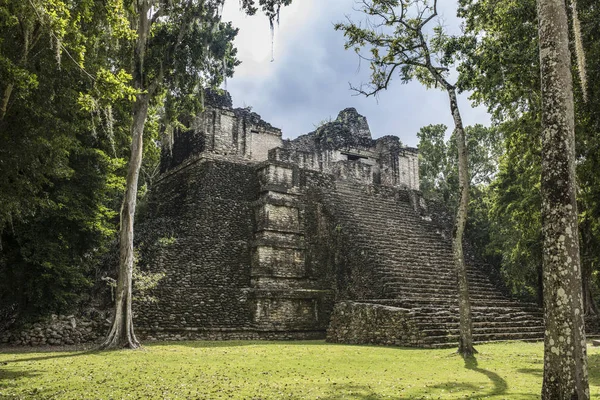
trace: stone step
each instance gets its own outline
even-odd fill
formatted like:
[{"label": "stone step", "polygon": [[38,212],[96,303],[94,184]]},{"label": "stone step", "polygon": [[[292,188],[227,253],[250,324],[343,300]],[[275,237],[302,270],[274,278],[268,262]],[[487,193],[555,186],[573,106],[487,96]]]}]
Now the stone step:
[{"label": "stone step", "polygon": [[[384,285],[386,299],[371,299],[366,302],[405,308],[426,336],[424,344],[431,347],[452,345],[458,341],[458,310],[457,291],[451,240],[433,221],[426,221],[412,207],[408,193],[347,182],[336,182],[336,191],[329,198],[329,204],[346,240],[372,264]],[[536,304],[522,304],[508,297],[488,278],[487,271],[467,259],[467,272],[471,301],[474,337],[476,341],[505,340],[536,340],[543,335],[543,314]]]},{"label": "stone step", "polygon": [[[456,273],[454,268],[441,268],[436,266],[422,265],[398,265],[400,264],[390,265],[387,263],[382,263],[378,269],[379,273],[389,278],[390,280],[399,281],[407,280],[417,282],[417,281],[428,282],[443,282],[454,283],[456,280]],[[475,282],[486,283],[490,283],[489,278],[478,271],[471,271],[467,270],[467,278]]]},{"label": "stone step", "polygon": [[[438,289],[443,291],[447,289],[453,293],[457,293],[458,286],[456,280],[451,277],[446,278],[442,277],[437,281],[434,276],[427,280],[424,277],[425,274],[415,275],[411,276],[407,274],[402,276],[395,275],[391,276],[382,274],[383,280],[387,285],[386,286],[402,288],[420,288],[427,287],[433,290]],[[478,292],[496,293],[501,294],[502,292],[488,281],[480,280],[473,280],[468,277],[468,287],[471,294]]]},{"label": "stone step", "polygon": [[[428,232],[442,232],[433,222],[427,221],[420,216],[415,214],[413,210],[399,210],[395,203],[388,206],[379,206],[375,204],[369,205],[363,205],[355,203],[346,208],[342,207],[338,207],[338,215],[350,216],[355,220],[359,219],[369,221],[370,225],[395,225],[417,231]],[[405,222],[417,222],[419,226],[407,226]],[[340,199],[339,203],[344,204],[344,199]]]},{"label": "stone step", "polygon": [[371,231],[377,229],[382,230],[382,229],[396,232],[400,236],[406,237],[410,239],[414,238],[409,234],[416,234],[425,239],[440,240],[442,241],[440,243],[450,244],[450,238],[445,239],[440,233],[440,231],[429,229],[425,230],[421,228],[409,227],[411,226],[406,224],[420,224],[419,220],[411,221],[394,222],[386,221],[378,221],[368,217],[349,213],[338,213],[344,216],[344,219],[351,219],[353,223],[340,223],[342,232],[345,226],[349,229],[354,226],[359,225],[355,222],[359,221],[362,228],[360,232]]},{"label": "stone step", "polygon": [[[475,345],[491,343],[497,343],[509,341],[530,342],[536,342],[543,341],[543,337],[541,338],[528,338],[510,339],[488,340],[474,340]],[[458,347],[458,340],[454,341],[450,341],[441,343],[425,343],[421,346],[425,348],[436,349],[454,348]]]},{"label": "stone step", "polygon": [[[438,277],[442,279],[454,279],[456,275],[453,264],[444,264],[443,266],[425,263],[419,264],[412,264],[408,263],[404,264],[400,263],[394,263],[390,260],[385,260],[379,269],[381,273],[387,274],[391,276],[396,276],[400,277],[409,276],[413,276],[413,274],[420,274],[425,279],[430,279],[433,277]],[[489,278],[484,275],[481,271],[474,270],[473,268],[468,268],[467,273],[467,277],[476,281],[489,282]]]},{"label": "stone step", "polygon": [[[508,317],[496,315],[472,314],[472,318],[473,326],[487,326],[491,324],[495,326],[510,325],[521,326],[532,325],[536,326],[544,324],[542,316],[537,315],[530,313],[517,314],[513,312]],[[412,320],[416,323],[423,325],[431,324],[435,325],[446,324],[454,324],[459,322],[459,316],[434,316],[425,314],[414,313]]]},{"label": "stone step", "polygon": [[[508,326],[503,326],[505,327],[485,328],[473,327],[472,334],[476,337],[483,335],[500,335],[513,334],[536,335],[543,337],[544,333],[544,326],[518,326],[514,327]],[[423,327],[422,332],[427,336],[459,335],[458,324],[451,328],[442,327],[434,328],[427,328]]]},{"label": "stone step", "polygon": [[[474,329],[482,330],[486,329],[495,330],[499,330],[511,328],[511,329],[544,330],[543,320],[539,319],[540,320],[532,320],[512,321],[508,323],[504,321],[500,322],[496,321],[487,321],[483,322],[477,321],[473,321],[472,325]],[[425,330],[430,329],[443,329],[445,330],[458,329],[459,322],[458,318],[452,321],[446,320],[427,320],[423,319],[414,321],[420,328]]]},{"label": "stone step", "polygon": [[[475,342],[503,341],[516,340],[543,340],[543,330],[541,333],[535,332],[513,333],[514,332],[496,333],[473,334],[473,338]],[[458,343],[458,334],[446,334],[448,335],[426,336],[423,338],[423,342],[432,344],[443,343]]]},{"label": "stone step", "polygon": [[[399,300],[406,302],[419,302],[423,304],[431,304],[435,303],[440,306],[448,306],[452,305],[457,308],[457,295],[449,293],[432,293],[428,296],[422,293],[394,292],[388,292],[388,294],[395,297]],[[487,298],[483,296],[476,297],[470,296],[472,303],[475,303],[480,306],[488,306],[501,305],[509,307],[516,304],[514,301],[499,296],[496,298]]]},{"label": "stone step", "polygon": [[[436,280],[432,278],[431,280],[417,279],[411,279],[411,277],[407,277],[401,278],[394,276],[392,277],[386,277],[384,285],[387,287],[393,288],[397,287],[401,289],[414,290],[448,291],[453,293],[457,293],[457,283],[446,280]],[[486,293],[493,292],[497,289],[494,286],[486,282],[468,282],[468,287],[471,294],[482,291]]]},{"label": "stone step", "polygon": [[[422,300],[406,299],[396,299],[384,298],[382,299],[366,299],[362,302],[386,305],[390,306],[414,310],[422,310],[426,311],[432,315],[453,314],[458,315],[458,306],[447,307],[447,301],[436,301],[433,299]],[[488,306],[483,306],[479,304],[471,304],[472,312],[477,313],[499,313],[503,314],[511,311],[534,310],[543,315],[543,311],[536,303],[531,303],[512,301],[513,305],[509,307],[496,305]]]}]

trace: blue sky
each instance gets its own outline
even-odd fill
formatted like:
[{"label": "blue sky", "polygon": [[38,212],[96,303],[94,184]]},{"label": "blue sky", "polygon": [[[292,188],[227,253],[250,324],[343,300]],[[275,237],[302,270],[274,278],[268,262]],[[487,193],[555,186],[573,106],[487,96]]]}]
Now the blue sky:
[{"label": "blue sky", "polygon": [[[360,63],[354,51],[345,51],[343,33],[333,29],[333,23],[345,20],[346,14],[355,20],[364,18],[361,14],[353,11],[355,0],[294,0],[291,6],[282,9],[279,26],[275,30],[274,62],[271,62],[271,37],[268,20],[263,14],[250,17],[243,15],[239,10],[239,1],[230,0],[225,3],[222,19],[232,21],[240,30],[236,43],[239,58],[242,62],[233,77],[227,81],[226,87],[233,97],[234,107],[250,106],[268,122],[282,129],[284,138],[293,138],[313,130],[319,122],[336,117],[339,111],[347,107],[354,107],[367,118],[374,138],[391,134],[399,136],[405,145],[414,146],[418,144],[416,134],[420,127],[430,124],[445,123],[449,128],[453,125],[446,93],[440,90],[428,90],[416,82],[403,85],[397,78],[388,90],[377,98],[357,96],[349,88],[349,82],[356,86],[369,80],[369,65],[365,62]],[[480,123],[489,125],[489,117],[484,108],[472,108],[466,95],[462,95],[459,103],[465,125]],[[442,23],[452,32],[459,32],[460,22],[455,16],[456,1],[439,1]]]}]

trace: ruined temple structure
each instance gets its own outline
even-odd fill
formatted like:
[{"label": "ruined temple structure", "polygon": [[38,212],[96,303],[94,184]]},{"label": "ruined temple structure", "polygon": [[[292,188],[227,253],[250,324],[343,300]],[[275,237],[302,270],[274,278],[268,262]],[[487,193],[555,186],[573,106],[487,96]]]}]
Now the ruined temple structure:
[{"label": "ruined temple structure", "polygon": [[[341,111],[335,121],[325,123],[313,132],[293,140],[282,140],[281,132],[247,109],[233,109],[229,95],[207,94],[206,111],[187,122],[190,129],[176,131],[163,148],[160,177],[152,189],[142,221],[138,225],[138,244],[142,268],[167,274],[153,292],[158,301],[138,307],[135,322],[139,336],[148,339],[323,339],[335,342],[384,344],[429,347],[454,345],[457,341],[458,325],[456,289],[449,232],[442,208],[425,202],[419,191],[418,150],[402,146],[397,137],[372,138],[366,119],[351,108]],[[469,258],[468,265],[476,341],[539,339],[543,336],[542,312],[535,305],[519,303],[506,297],[484,268]]]}]

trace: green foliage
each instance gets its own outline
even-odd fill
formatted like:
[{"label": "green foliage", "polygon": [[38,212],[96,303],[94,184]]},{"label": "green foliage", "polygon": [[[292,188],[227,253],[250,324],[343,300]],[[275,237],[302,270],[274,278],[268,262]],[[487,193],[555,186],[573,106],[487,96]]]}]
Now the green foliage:
[{"label": "green foliage", "polygon": [[426,198],[431,199],[435,199],[447,202],[449,198],[456,190],[458,186],[458,182],[450,182],[451,176],[455,179],[457,174],[453,174],[450,170],[456,167],[455,159],[457,155],[448,154],[448,149],[445,140],[445,135],[447,130],[447,126],[442,124],[430,125],[421,128],[417,134],[418,138],[420,188]]},{"label": "green foliage", "polygon": [[[492,190],[490,184],[497,179],[500,158],[502,153],[502,134],[497,128],[485,127],[479,124],[465,128],[467,135],[468,166],[470,175],[469,189],[470,193],[470,200],[469,204],[470,216],[466,229],[467,240],[474,248],[481,259],[498,268],[498,255],[487,251],[494,225],[489,215],[491,209],[494,205],[491,199]],[[425,198],[443,203],[452,211],[457,206],[458,184],[458,153],[454,134],[445,142],[445,136],[447,128],[444,124],[423,126],[417,134],[419,141],[419,159],[420,187]]]},{"label": "green foliage", "polygon": [[[502,259],[502,266],[507,282],[514,292],[533,295],[539,288],[539,276],[541,269],[540,175],[541,171],[540,138],[540,99],[539,60],[537,36],[536,4],[534,0],[505,2],[460,0],[459,15],[466,19],[465,32],[471,39],[463,41],[470,44],[461,48],[465,60],[460,67],[459,86],[473,91],[472,100],[487,106],[505,137],[505,154],[490,194],[491,242],[487,251]],[[597,250],[600,246],[600,232],[597,227],[600,214],[598,169],[599,151],[597,132],[600,128],[598,68],[594,66],[600,54],[600,12],[593,1],[578,2],[579,15],[582,22],[582,39],[588,62],[587,70],[589,75],[588,102],[584,101],[581,86],[575,85],[577,170],[579,184],[578,199],[584,289],[593,291],[593,275],[600,265]]]},{"label": "green foliage", "polygon": [[147,303],[155,303],[159,300],[154,296],[150,294],[150,290],[156,288],[158,284],[167,274],[161,272],[153,273],[146,271],[141,271],[134,263],[133,276],[133,298],[134,302]]},{"label": "green foliage", "polygon": [[[132,102],[149,94],[150,106],[145,126],[143,163],[141,169],[139,190],[142,203],[158,173],[159,137],[166,125],[179,123],[180,115],[196,114],[202,107],[203,86],[218,86],[239,62],[232,44],[238,29],[220,21],[221,0],[149,1],[153,12],[146,14],[149,29],[139,28],[141,2],[126,0],[0,0],[0,172],[0,307],[16,308],[22,315],[70,310],[85,300],[100,260],[115,237],[131,138]],[[247,12],[254,13],[259,6],[273,21],[281,6],[289,4],[291,0],[245,0],[242,5]],[[161,278],[137,273],[137,288],[147,290]]]},{"label": "green foliage", "polygon": [[[134,252],[134,261],[132,274],[133,280],[132,284],[133,288],[132,298],[135,303],[155,303],[159,300],[151,294],[151,290],[157,287],[158,283],[167,275],[165,273],[161,272],[154,273],[140,269],[140,255],[136,248]],[[104,276],[100,279],[110,288],[111,300],[115,301],[115,291],[117,287],[117,280],[109,276]]]},{"label": "green foliage", "polygon": [[365,25],[351,21],[344,23],[335,23],[335,29],[343,31],[346,39],[345,48],[352,49],[363,59],[369,62],[371,73],[370,82],[354,89],[368,96],[377,94],[381,90],[387,89],[394,76],[397,74],[403,84],[415,79],[428,88],[441,86],[445,90],[449,84],[446,80],[453,61],[450,49],[453,42],[445,33],[440,22],[437,18],[437,3],[425,0],[421,1],[393,0],[370,0],[359,3],[359,8],[367,17]]},{"label": "green foliage", "polygon": [[280,10],[282,6],[286,6],[291,4],[292,0],[259,0],[257,5],[255,0],[240,0],[240,5],[245,12],[249,15],[254,15],[258,11],[259,7],[263,13],[268,17],[270,22],[271,28],[273,28],[273,24],[276,19],[278,23]]},{"label": "green foliage", "polygon": [[484,254],[500,262],[501,270],[505,282],[513,294],[530,300],[541,299],[540,275],[542,264],[541,203],[540,182],[541,170],[540,115],[541,105],[537,32],[535,1],[503,2],[460,0],[458,14],[466,19],[466,35],[472,38],[468,46],[462,47],[464,61],[459,68],[460,73],[459,86],[473,91],[471,98],[476,104],[485,104],[492,115],[503,138],[504,155],[500,159],[499,170],[486,194],[489,223],[488,228],[489,242],[485,247]]},{"label": "green foliage", "polygon": [[[101,150],[86,147],[80,144],[77,148],[70,149],[69,164],[73,173],[62,179],[54,179],[46,194],[47,205],[25,220],[14,223],[10,231],[4,232],[2,255],[0,262],[0,307],[16,302],[21,313],[33,316],[48,312],[69,312],[78,306],[79,302],[87,297],[95,266],[115,233],[114,219],[117,212],[108,206],[113,198],[122,188],[122,179],[114,177],[115,172],[122,164],[109,157]],[[106,176],[113,176],[113,180],[107,180]]]},{"label": "green foliage", "polygon": [[[0,380],[0,395],[9,398],[78,398],[101,399],[114,397],[187,399],[191,398],[276,399],[430,399],[539,399],[543,370],[543,343],[516,342],[478,345],[478,358],[466,361],[450,349],[408,349],[387,347],[326,344],[320,341],[292,342],[211,341],[144,345],[145,351],[81,352],[26,352],[10,350],[0,353],[1,376],[12,378]],[[588,351],[589,361],[590,393],[593,398],[600,396],[600,349],[589,346]],[[148,379],[159,375],[161,379]]]},{"label": "green foliage", "polygon": [[526,114],[515,124],[505,123],[502,128],[507,129],[506,152],[501,159],[499,172],[492,186],[490,201],[492,205],[489,214],[491,222],[489,253],[502,259],[502,270],[505,281],[514,294],[532,298],[541,297],[539,282],[542,264],[541,197],[541,150],[540,131],[535,129],[539,126],[539,121]]},{"label": "green foliage", "polygon": [[[454,133],[445,141],[447,127],[443,124],[423,126],[417,134],[419,141],[419,172],[421,181],[420,188],[426,198],[441,201],[452,207],[456,205],[458,190],[458,152]],[[475,188],[487,185],[491,182],[497,170],[498,159],[502,153],[501,136],[496,129],[478,124],[464,128],[467,135],[468,169],[469,167],[471,192],[475,193]]]},{"label": "green foliage", "polygon": [[176,242],[176,238],[172,236],[166,236],[158,239],[158,243],[162,246],[165,247],[169,246],[175,243]]},{"label": "green foliage", "polygon": [[471,99],[477,104],[485,104],[494,118],[500,122],[510,119],[518,118],[521,113],[527,112],[538,113],[541,105],[536,13],[535,0],[511,1],[499,2],[491,0],[460,0],[458,15],[465,19],[465,38],[459,48],[464,52],[458,69],[460,73],[458,85],[463,89],[474,90]]},{"label": "green foliage", "polygon": [[239,64],[236,55],[237,51],[231,43],[239,31],[230,24],[221,22],[218,11],[221,1],[199,1],[182,0],[173,2],[169,5],[163,4],[156,10],[163,18],[152,19],[143,66],[143,79],[139,83],[140,87],[150,89],[157,85],[156,99],[164,103],[164,122],[169,123],[176,121],[181,114],[197,114],[202,108],[202,92],[205,86],[218,87],[226,77],[232,76],[234,67]]},{"label": "green foliage", "polygon": [[[39,207],[45,207],[48,203],[44,192],[54,179],[62,179],[72,174],[68,161],[70,148],[77,145],[77,135],[86,130],[94,130],[97,125],[104,125],[100,120],[98,107],[93,107],[89,99],[92,93],[107,93],[113,103],[124,89],[114,90],[128,78],[120,72],[113,75],[109,71],[109,62],[99,50],[111,39],[103,33],[107,27],[105,10],[101,5],[86,1],[73,2],[29,0],[25,1],[3,0],[0,4],[0,62],[0,89],[2,109],[0,113],[0,138],[4,145],[0,151],[0,231],[4,230],[7,223],[14,222],[34,214]],[[79,111],[76,98],[87,98],[88,110],[96,113],[90,126],[89,117]],[[57,55],[69,54],[69,59],[63,63]],[[97,87],[92,74],[99,76]],[[112,83],[103,88],[104,81]],[[118,4],[119,0],[113,0],[111,4]],[[53,48],[47,45],[53,43]]]},{"label": "green foliage", "polygon": [[[123,188],[123,152],[127,147],[127,120],[122,118],[122,111],[129,107],[126,81],[131,78],[116,69],[114,75],[106,50],[113,38],[107,33],[111,28],[124,30],[106,20],[111,12],[104,4],[86,1],[21,1],[5,0],[0,2],[0,25],[0,86],[1,104],[5,106],[0,114],[0,207],[0,307],[15,307],[21,315],[30,317],[49,312],[66,312],[72,310],[87,298],[97,264],[116,232],[117,199]],[[118,9],[119,0],[108,2]],[[82,106],[82,99],[87,99],[88,108]]]}]

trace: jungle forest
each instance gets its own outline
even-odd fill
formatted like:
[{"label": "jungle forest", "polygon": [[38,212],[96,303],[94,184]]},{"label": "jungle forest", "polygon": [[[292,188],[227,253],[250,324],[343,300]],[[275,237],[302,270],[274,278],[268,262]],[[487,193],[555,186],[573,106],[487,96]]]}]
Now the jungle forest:
[{"label": "jungle forest", "polygon": [[[272,33],[270,47],[291,45],[276,36],[281,14],[295,6],[317,12],[329,3],[301,0],[0,0],[0,398],[329,399],[443,398],[584,399],[600,397],[600,313],[600,4],[593,0],[455,0],[460,29],[447,29],[438,0],[339,0],[335,6],[348,14],[327,27],[368,74],[345,87],[349,95],[384,102],[389,93],[415,84],[444,95],[445,106],[431,111],[431,121],[414,133],[416,149],[388,136],[373,139],[365,118],[351,108],[316,124],[312,133],[289,139],[248,107],[233,108],[226,86],[244,62],[234,40],[246,34],[223,16],[224,3],[234,3],[248,19],[261,18]],[[470,107],[485,108],[491,123],[465,124]],[[433,115],[443,113],[452,124],[441,124]],[[401,181],[414,173],[418,182]],[[303,68],[303,79],[315,71]]]}]

